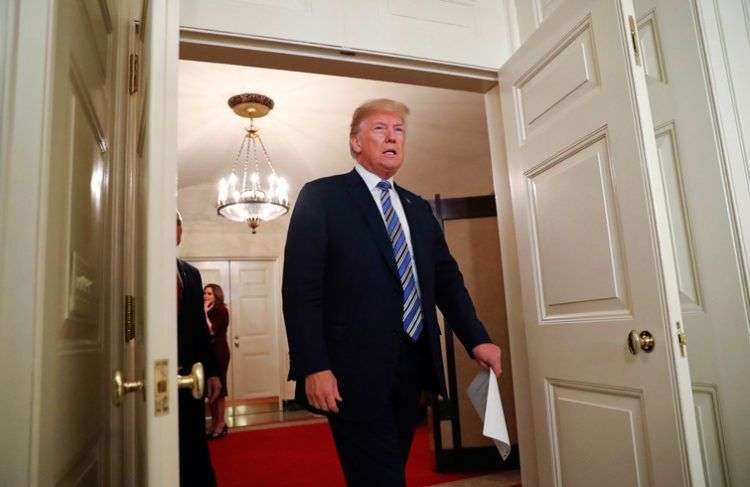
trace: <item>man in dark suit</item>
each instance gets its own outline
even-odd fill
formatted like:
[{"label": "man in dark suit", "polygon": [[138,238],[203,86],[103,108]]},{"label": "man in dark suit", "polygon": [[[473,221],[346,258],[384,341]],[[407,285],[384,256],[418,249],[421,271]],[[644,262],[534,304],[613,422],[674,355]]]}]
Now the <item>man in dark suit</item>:
[{"label": "man in dark suit", "polygon": [[[206,395],[211,403],[218,397],[221,387],[217,364],[213,354],[203,303],[203,288],[200,273],[195,267],[177,258],[178,371],[179,375],[190,375],[193,364],[197,362],[202,363],[206,378]],[[189,389],[180,389],[178,397],[179,409],[179,439],[180,487],[214,487],[216,483],[208,448],[205,429],[205,413],[203,399],[194,399]],[[182,230],[182,219],[178,212],[176,236],[177,245],[181,244]]]},{"label": "man in dark suit", "polygon": [[296,380],[296,400],[312,410],[327,414],[344,473],[350,486],[405,486],[405,467],[418,415],[419,401],[422,388],[446,395],[436,309],[437,304],[467,350],[480,364],[500,374],[500,349],[492,343],[476,314],[457,265],[449,251],[442,232],[426,201],[393,183],[393,177],[403,164],[407,106],[391,100],[374,100],[361,105],[353,114],[350,135],[350,151],[356,162],[354,170],[346,174],[314,180],[302,188],[291,218],[285,252],[283,304],[290,354],[290,380]]}]

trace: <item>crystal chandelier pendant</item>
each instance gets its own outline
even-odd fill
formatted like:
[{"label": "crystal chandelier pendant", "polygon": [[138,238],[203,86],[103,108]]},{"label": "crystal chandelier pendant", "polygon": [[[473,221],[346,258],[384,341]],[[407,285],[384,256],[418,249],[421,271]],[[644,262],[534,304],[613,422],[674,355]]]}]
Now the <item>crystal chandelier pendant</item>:
[{"label": "crystal chandelier pendant", "polygon": [[[267,150],[259,134],[259,130],[254,125],[254,119],[267,115],[274,106],[273,100],[265,96],[257,94],[242,94],[231,97],[227,102],[237,115],[250,118],[251,122],[233,163],[230,173],[219,181],[218,188],[217,213],[231,221],[246,222],[254,235],[261,222],[273,220],[287,213],[289,209],[289,186],[285,179],[276,173]],[[265,163],[261,166],[258,155],[260,151]],[[263,168],[267,168],[264,174]]]}]

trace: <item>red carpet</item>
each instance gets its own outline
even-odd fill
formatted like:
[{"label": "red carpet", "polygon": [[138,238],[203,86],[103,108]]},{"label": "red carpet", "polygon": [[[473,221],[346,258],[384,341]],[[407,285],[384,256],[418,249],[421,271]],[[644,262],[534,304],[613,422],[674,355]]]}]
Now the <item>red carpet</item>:
[{"label": "red carpet", "polygon": [[[344,480],[328,425],[322,423],[309,425],[231,433],[226,437],[209,443],[214,467],[219,487],[345,487]],[[433,472],[434,456],[430,449],[427,428],[423,426],[417,429],[407,469],[407,483],[409,487],[421,487],[476,476],[480,474],[438,474]]]}]

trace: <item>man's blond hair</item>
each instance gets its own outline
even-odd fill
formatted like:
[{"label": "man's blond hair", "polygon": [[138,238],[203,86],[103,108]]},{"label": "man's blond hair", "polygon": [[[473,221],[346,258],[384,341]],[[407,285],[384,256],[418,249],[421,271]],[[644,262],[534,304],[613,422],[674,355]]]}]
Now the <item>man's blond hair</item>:
[{"label": "man's blond hair", "polygon": [[356,108],[353,114],[350,129],[350,154],[356,159],[357,155],[351,144],[351,137],[357,134],[360,128],[361,122],[372,114],[380,112],[394,112],[400,115],[404,122],[409,114],[409,108],[403,103],[393,100],[392,99],[378,99],[368,100]]}]

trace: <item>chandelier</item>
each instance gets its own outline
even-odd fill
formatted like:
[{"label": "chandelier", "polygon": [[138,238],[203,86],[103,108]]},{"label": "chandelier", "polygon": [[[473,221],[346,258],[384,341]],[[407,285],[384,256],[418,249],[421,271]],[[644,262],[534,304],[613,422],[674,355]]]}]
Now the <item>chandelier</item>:
[{"label": "chandelier", "polygon": [[[233,96],[228,100],[228,105],[239,116],[250,118],[250,123],[233,163],[229,174],[221,179],[218,185],[217,213],[230,220],[247,223],[254,235],[261,222],[270,221],[287,213],[289,209],[288,184],[284,178],[278,176],[272,164],[266,148],[259,134],[259,129],[254,126],[254,119],[267,115],[274,106],[273,100],[263,95],[246,93]],[[268,170],[262,172],[258,152],[261,153]]]}]

